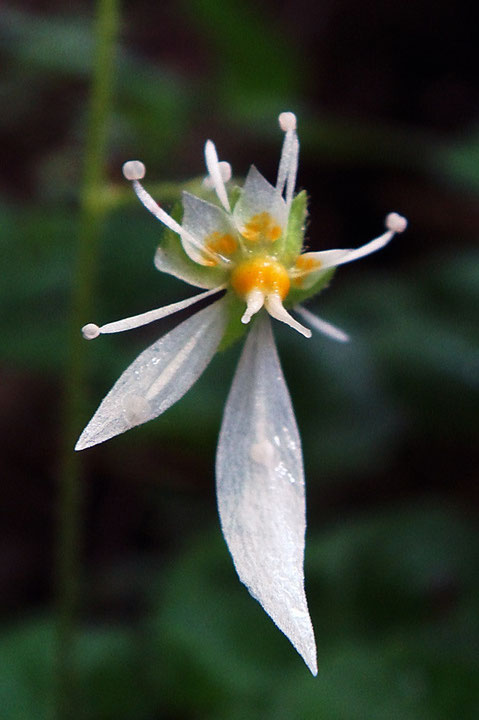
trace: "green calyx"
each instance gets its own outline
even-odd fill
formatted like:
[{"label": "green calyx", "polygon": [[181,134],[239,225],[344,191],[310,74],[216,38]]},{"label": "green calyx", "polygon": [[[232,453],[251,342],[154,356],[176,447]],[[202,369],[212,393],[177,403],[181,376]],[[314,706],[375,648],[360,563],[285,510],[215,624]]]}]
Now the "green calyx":
[{"label": "green calyx", "polygon": [[290,209],[286,231],[283,242],[283,246],[278,254],[278,258],[286,267],[290,267],[295,261],[302,249],[304,241],[304,237],[307,215],[307,195],[306,191],[301,191],[293,200]]}]

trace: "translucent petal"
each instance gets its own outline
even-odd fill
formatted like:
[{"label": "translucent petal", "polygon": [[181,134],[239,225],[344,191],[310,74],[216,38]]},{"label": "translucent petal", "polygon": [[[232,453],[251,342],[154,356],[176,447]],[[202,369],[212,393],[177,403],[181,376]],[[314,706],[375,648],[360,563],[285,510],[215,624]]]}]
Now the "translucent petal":
[{"label": "translucent petal", "polygon": [[292,280],[292,287],[304,291],[314,286],[318,281],[330,269],[348,260],[343,260],[353,251],[340,249],[315,252],[307,252],[299,255],[294,266],[290,269],[290,276]]},{"label": "translucent petal", "polygon": [[287,219],[287,214],[286,203],[276,190],[259,172],[254,166],[251,166],[247,176],[239,199],[235,206],[233,213],[236,225],[240,231],[255,216],[265,212],[270,214],[280,227],[284,229]]},{"label": "translucent petal", "polygon": [[[236,239],[236,232],[227,213],[221,208],[184,191],[182,198],[184,210],[182,226],[185,231],[195,237],[202,245],[206,244],[208,238],[215,233],[222,235],[229,235]],[[190,242],[183,232],[182,234],[182,243],[185,250],[192,260],[203,265],[211,265],[211,258],[203,254]]]},{"label": "translucent petal", "polygon": [[323,270],[330,267],[334,267],[347,261],[346,258],[354,251],[349,249],[334,249],[330,250],[304,253],[300,256],[303,262],[310,260],[317,264]]},{"label": "translucent petal", "polygon": [[208,289],[214,288],[223,282],[225,278],[225,269],[222,267],[208,267],[192,261],[190,257],[186,255],[178,239],[177,244],[181,247],[179,251],[171,252],[162,245],[157,248],[154,259],[155,266],[159,271],[167,273],[196,287]]},{"label": "translucent petal", "polygon": [[109,439],[160,415],[184,395],[204,371],[215,353],[224,333],[227,317],[223,298],[193,316],[165,335],[137,357],[122,375],[105,398],[80,437],[75,449],[81,450]]},{"label": "translucent petal", "polygon": [[218,505],[222,529],[240,579],[302,656],[313,674],[317,672],[315,639],[305,596],[303,568],[305,522],[305,489],[300,440],[290,399],[278,358],[268,316],[264,313],[258,318],[247,339],[226,405],[219,440],[216,469]]}]

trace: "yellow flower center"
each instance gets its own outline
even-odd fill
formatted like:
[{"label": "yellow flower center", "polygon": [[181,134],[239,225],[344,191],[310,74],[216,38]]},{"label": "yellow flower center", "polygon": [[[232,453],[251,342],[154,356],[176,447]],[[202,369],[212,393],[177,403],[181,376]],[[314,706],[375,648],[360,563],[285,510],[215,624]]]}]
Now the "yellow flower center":
[{"label": "yellow flower center", "polygon": [[240,263],[239,263],[233,271],[231,277],[231,285],[237,294],[244,299],[254,290],[260,290],[264,295],[275,294],[284,299],[288,293],[290,288],[290,281],[288,273],[285,267],[275,259],[268,256],[258,256]]}]

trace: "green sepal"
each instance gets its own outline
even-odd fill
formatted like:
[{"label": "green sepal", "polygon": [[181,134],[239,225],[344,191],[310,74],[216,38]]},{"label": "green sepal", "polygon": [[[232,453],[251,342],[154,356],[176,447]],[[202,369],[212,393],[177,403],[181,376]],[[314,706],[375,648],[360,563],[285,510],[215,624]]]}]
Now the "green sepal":
[{"label": "green sepal", "polygon": [[285,307],[289,308],[301,303],[320,292],[328,286],[334,274],[336,269],[334,266],[326,269],[318,274],[318,277],[316,281],[311,287],[304,289],[292,287],[284,301]]},{"label": "green sepal", "polygon": [[243,190],[243,188],[237,185],[234,185],[228,194],[229,204],[230,202],[231,211],[233,211],[235,206],[239,199]]},{"label": "green sepal", "polygon": [[[185,251],[178,235],[169,228],[165,228],[163,232],[160,248],[167,254],[170,261],[184,277],[183,279],[193,285],[210,288],[224,283],[225,277],[224,269],[220,267],[212,267],[200,265],[192,260]],[[179,200],[174,205],[170,214],[172,218],[181,223],[183,215],[183,206]]]},{"label": "green sepal", "polygon": [[288,218],[288,222],[283,244],[279,257],[284,265],[288,267],[294,263],[297,257],[301,252],[303,245],[307,213],[307,193],[303,190],[293,199]]},{"label": "green sepal", "polygon": [[224,351],[242,337],[248,329],[248,325],[241,322],[241,318],[245,311],[245,302],[238,297],[232,292],[228,292],[226,296],[226,303],[228,318],[226,329],[217,351]]}]

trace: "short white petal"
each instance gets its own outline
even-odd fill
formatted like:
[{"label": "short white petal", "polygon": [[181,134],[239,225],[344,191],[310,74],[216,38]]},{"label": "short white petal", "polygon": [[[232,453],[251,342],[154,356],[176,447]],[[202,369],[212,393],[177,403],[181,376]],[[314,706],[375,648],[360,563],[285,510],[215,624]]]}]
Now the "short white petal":
[{"label": "short white petal", "polygon": [[109,439],[160,415],[184,395],[204,371],[215,353],[224,333],[227,316],[223,298],[188,319],[165,335],[137,357],[122,375],[102,402],[95,414],[80,436],[75,449],[81,450]]},{"label": "short white petal", "polygon": [[211,267],[205,268],[205,266],[190,262],[188,265],[177,253],[171,253],[160,245],[157,249],[155,254],[154,261],[155,266],[160,272],[164,272],[184,281],[193,286],[208,289],[212,289],[221,283],[224,277],[224,268],[216,267]]},{"label": "short white petal", "polygon": [[205,265],[211,265],[210,259],[189,241],[188,235],[192,235],[198,240],[201,245],[204,245],[207,238],[213,233],[218,232],[222,234],[230,234],[235,238],[236,232],[227,213],[221,208],[203,200],[187,192],[183,192],[182,198],[184,210],[182,222],[182,227],[186,233],[182,233],[181,237],[183,246],[188,255],[196,262]]},{"label": "short white petal", "polygon": [[[324,270],[331,267],[334,267],[347,261],[348,256],[354,251],[347,249],[330,249],[332,250],[320,251],[316,251],[304,253],[299,257],[305,260],[311,260],[315,263],[317,263],[317,267],[310,273],[320,270]],[[302,274],[300,271],[298,275]]]},{"label": "short white petal", "polygon": [[234,208],[233,214],[236,225],[241,233],[242,227],[251,220],[252,217],[263,212],[268,212],[280,226],[284,229],[287,219],[287,212],[286,203],[276,190],[261,174],[254,166],[251,166],[246,178],[240,197]]},{"label": "short white petal", "polygon": [[216,471],[218,504],[222,529],[240,579],[297,649],[314,675],[317,671],[315,639],[305,596],[303,566],[305,526],[305,488],[300,439],[289,395],[280,366],[268,316],[264,313],[255,323],[247,339],[226,405],[218,446]]}]

